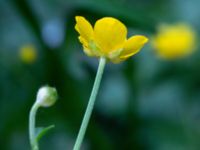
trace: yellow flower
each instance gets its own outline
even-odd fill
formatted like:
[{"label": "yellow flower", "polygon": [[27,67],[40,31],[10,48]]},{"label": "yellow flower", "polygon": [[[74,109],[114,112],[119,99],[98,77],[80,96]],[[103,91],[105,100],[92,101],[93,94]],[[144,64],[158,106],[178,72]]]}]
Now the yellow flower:
[{"label": "yellow flower", "polygon": [[127,29],[125,25],[123,23],[116,19],[111,17],[105,17],[101,19],[100,19],[95,23],[94,28],[92,26],[85,18],[80,16],[76,16],[76,23],[75,28],[79,34],[80,34],[79,39],[83,46],[84,52],[89,56],[100,57],[104,57],[113,62],[116,63],[123,61],[140,51],[140,50],[148,40],[148,38],[144,36],[140,35],[136,35],[131,37],[127,40]]},{"label": "yellow flower", "polygon": [[153,38],[152,43],[159,57],[166,59],[172,59],[181,58],[189,55],[194,51],[196,42],[196,35],[192,28],[188,25],[187,24],[179,23],[180,24],[170,25],[162,25],[158,28],[158,32],[156,36]]},{"label": "yellow flower", "polygon": [[37,56],[36,48],[32,45],[30,44],[26,45],[25,45],[20,48],[19,55],[21,60],[25,63],[30,64],[34,62],[36,60]]}]

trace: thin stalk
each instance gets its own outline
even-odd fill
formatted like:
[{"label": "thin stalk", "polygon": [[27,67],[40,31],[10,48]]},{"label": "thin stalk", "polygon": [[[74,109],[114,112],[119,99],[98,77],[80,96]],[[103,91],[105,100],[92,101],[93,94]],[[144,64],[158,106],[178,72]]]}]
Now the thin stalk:
[{"label": "thin stalk", "polygon": [[75,143],[73,150],[79,150],[81,146],[86,130],[90,119],[96,98],[99,88],[102,77],[104,70],[105,65],[106,63],[106,59],[102,57],[103,58],[100,58],[99,64],[93,87],[89,100],[86,110],[85,114],[84,115],[80,129]]},{"label": "thin stalk", "polygon": [[38,144],[36,140],[35,133],[36,133],[35,130],[35,119],[37,111],[40,106],[38,103],[34,103],[34,104],[31,109],[29,117],[29,137],[32,150],[39,150]]}]

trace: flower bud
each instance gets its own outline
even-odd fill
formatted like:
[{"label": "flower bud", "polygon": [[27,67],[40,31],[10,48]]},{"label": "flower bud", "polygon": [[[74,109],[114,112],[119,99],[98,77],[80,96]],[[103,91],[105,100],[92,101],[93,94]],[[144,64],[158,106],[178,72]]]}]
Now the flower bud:
[{"label": "flower bud", "polygon": [[47,86],[43,86],[45,87],[42,87],[38,90],[36,102],[37,103],[41,106],[44,107],[49,107],[53,105],[54,105],[54,104],[56,101],[58,97],[57,90],[55,88]]}]

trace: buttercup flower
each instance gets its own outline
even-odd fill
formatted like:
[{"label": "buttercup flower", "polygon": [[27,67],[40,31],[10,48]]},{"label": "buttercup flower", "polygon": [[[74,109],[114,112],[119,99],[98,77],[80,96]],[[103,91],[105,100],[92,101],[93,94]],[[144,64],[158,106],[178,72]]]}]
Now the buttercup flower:
[{"label": "buttercup flower", "polygon": [[26,45],[25,45],[20,48],[19,55],[20,59],[25,63],[30,64],[34,62],[36,60],[37,56],[36,47],[35,49],[34,45],[28,44]]},{"label": "buttercup flower", "polygon": [[92,26],[85,18],[80,16],[76,16],[76,23],[75,28],[78,32],[80,34],[79,39],[83,46],[84,52],[89,56],[100,57],[104,57],[113,62],[116,63],[123,61],[140,51],[140,50],[148,40],[148,38],[142,35],[137,35],[133,36],[128,39],[127,38],[127,29],[125,25],[123,23],[116,19],[111,17],[105,17],[101,19],[100,19],[95,23],[94,28]]},{"label": "buttercup flower", "polygon": [[189,55],[194,51],[196,43],[196,35],[192,28],[189,25],[181,23],[177,23],[179,24],[171,25],[163,25],[159,26],[157,36],[156,34],[152,41],[152,44],[155,50],[159,57],[166,59],[172,59],[181,58]]}]

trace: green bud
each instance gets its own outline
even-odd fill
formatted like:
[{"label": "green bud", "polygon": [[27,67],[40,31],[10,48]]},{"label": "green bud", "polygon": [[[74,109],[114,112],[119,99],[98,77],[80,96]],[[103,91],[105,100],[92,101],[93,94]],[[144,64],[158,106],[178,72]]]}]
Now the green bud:
[{"label": "green bud", "polygon": [[55,105],[53,104],[57,101],[58,97],[57,90],[55,88],[47,86],[43,86],[45,87],[42,87],[38,90],[36,102],[37,103],[41,106],[44,107],[49,107],[53,105]]}]

